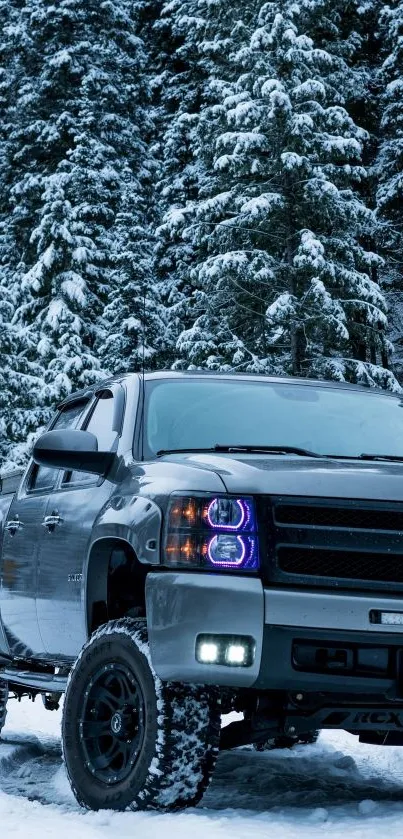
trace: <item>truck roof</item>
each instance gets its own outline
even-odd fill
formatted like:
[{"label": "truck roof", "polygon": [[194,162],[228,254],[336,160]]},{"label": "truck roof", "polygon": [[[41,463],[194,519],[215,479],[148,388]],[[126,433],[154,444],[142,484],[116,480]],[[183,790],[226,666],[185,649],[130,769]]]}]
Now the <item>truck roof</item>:
[{"label": "truck roof", "polygon": [[[365,385],[317,379],[287,376],[279,376],[242,372],[224,372],[197,369],[180,371],[164,370],[145,372],[144,377],[146,381],[153,381],[161,379],[170,379],[177,380],[189,378],[212,378],[226,380],[231,379],[268,382],[272,383],[289,384],[348,390],[355,390],[362,393],[387,395],[393,397],[402,398],[402,394],[384,390],[380,388]],[[142,375],[141,371],[134,371],[131,373],[127,373],[110,377],[84,389],[74,392],[64,399],[58,407],[84,397],[89,396],[115,384],[124,382],[134,378],[139,379]]]},{"label": "truck roof", "polygon": [[[368,392],[388,393],[390,395],[397,395],[377,387],[371,387],[366,385],[317,379],[288,376],[280,376],[243,372],[228,372],[200,370],[199,369],[179,371],[167,370],[148,372],[145,373],[145,380],[152,380],[166,378],[188,378],[203,377],[223,379],[238,379],[254,380],[274,383],[297,384],[308,386],[316,386],[345,389],[349,390],[353,389]],[[133,375],[141,376],[141,371]]]}]

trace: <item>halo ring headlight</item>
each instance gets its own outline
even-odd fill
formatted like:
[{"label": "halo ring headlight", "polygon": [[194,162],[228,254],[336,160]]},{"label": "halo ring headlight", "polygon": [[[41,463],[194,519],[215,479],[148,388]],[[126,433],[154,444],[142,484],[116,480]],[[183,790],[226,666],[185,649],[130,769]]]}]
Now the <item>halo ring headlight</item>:
[{"label": "halo ring headlight", "polygon": [[218,529],[226,531],[241,531],[244,527],[250,517],[250,512],[245,501],[239,499],[223,498],[214,498],[209,505],[207,511],[207,522],[212,529]]},{"label": "halo ring headlight", "polygon": [[[235,536],[231,534],[225,539],[225,535],[222,534],[213,536],[208,545],[208,557],[213,566],[226,568],[230,567],[239,567],[243,565],[246,553],[246,546],[243,539],[240,535]],[[222,556],[219,555],[220,545],[224,545],[224,551]],[[234,553],[234,558],[231,558],[230,553]],[[227,556],[225,556],[225,547],[227,551]],[[230,547],[234,544],[235,550]]]},{"label": "halo ring headlight", "polygon": [[164,541],[164,556],[165,564],[171,567],[181,567],[241,572],[255,572],[260,568],[257,519],[254,498],[225,494],[210,495],[193,493],[187,495],[173,493],[167,512]]}]

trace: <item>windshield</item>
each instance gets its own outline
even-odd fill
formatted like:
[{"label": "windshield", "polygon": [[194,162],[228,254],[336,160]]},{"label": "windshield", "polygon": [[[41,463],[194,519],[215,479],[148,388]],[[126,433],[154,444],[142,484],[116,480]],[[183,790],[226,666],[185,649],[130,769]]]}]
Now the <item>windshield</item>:
[{"label": "windshield", "polygon": [[386,394],[312,385],[241,380],[185,379],[158,380],[147,383],[145,443],[149,454],[155,454],[161,450],[209,448],[216,445],[277,446],[301,447],[322,454],[356,457],[363,453],[403,456],[403,400]]}]

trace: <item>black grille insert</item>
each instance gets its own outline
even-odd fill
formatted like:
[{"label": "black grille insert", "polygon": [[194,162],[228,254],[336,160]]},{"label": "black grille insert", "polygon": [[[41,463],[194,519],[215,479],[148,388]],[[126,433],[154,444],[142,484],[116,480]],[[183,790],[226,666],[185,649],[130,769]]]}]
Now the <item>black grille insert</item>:
[{"label": "black grille insert", "polygon": [[329,506],[325,507],[315,505],[311,506],[280,504],[275,506],[275,522],[281,524],[287,524],[296,526],[300,525],[322,527],[380,530],[388,530],[403,533],[403,511],[380,510],[353,508],[342,508]]},{"label": "black grille insert", "polygon": [[278,547],[277,554],[278,567],[285,573],[303,576],[312,576],[326,578],[352,579],[403,583],[403,554],[392,554],[349,551],[305,548],[300,548],[289,546]]},{"label": "black grille insert", "polygon": [[265,581],[284,585],[340,588],[364,590],[403,591],[403,501],[388,501],[364,499],[287,496],[271,496],[264,499],[264,519],[265,523],[264,542],[267,560],[264,569]]}]

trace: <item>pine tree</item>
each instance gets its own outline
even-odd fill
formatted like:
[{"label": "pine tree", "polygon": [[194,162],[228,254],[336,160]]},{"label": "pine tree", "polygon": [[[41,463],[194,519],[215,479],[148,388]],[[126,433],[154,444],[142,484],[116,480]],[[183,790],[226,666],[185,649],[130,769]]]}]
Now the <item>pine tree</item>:
[{"label": "pine tree", "polygon": [[164,315],[164,309],[158,283],[153,280],[151,255],[154,242],[151,226],[144,224],[151,201],[148,189],[141,200],[140,192],[133,193],[129,182],[114,229],[114,238],[111,244],[114,268],[112,276],[108,302],[104,312],[105,336],[103,345],[100,349],[100,355],[111,372],[121,372],[141,369],[144,363],[147,369],[153,368],[163,358],[166,347],[166,335],[167,325]]},{"label": "pine tree", "polygon": [[4,283],[0,282],[0,469],[2,469],[5,462],[9,445],[9,441],[8,437],[11,424],[11,413],[15,395],[13,385],[13,336],[11,327],[11,323],[13,315],[13,308],[10,296]]},{"label": "pine tree", "polygon": [[15,174],[11,162],[11,145],[8,119],[17,91],[20,54],[17,48],[17,43],[25,50],[28,40],[21,25],[21,9],[24,3],[19,0],[9,0],[0,3],[0,467],[0,471],[24,463],[34,431],[47,420],[47,412],[42,409],[42,397],[46,396],[41,365],[34,359],[35,349],[26,329],[20,329],[15,320],[16,309],[24,304],[28,309],[32,299],[14,278],[19,258],[10,223],[11,211],[10,188]]},{"label": "pine tree", "polygon": [[155,150],[158,166],[155,193],[157,210],[155,217],[156,233],[153,266],[163,299],[169,311],[169,316],[165,333],[165,354],[169,364],[175,357],[175,342],[186,314],[186,300],[189,293],[188,272],[194,256],[192,247],[183,242],[180,228],[177,237],[171,222],[172,212],[194,198],[197,193],[198,174],[194,164],[194,140],[198,117],[202,103],[202,93],[205,71],[200,66],[196,45],[202,14],[194,14],[195,2],[185,3],[181,0],[157,3],[150,1],[149,8],[149,19],[150,67],[152,76],[153,104],[155,128]]},{"label": "pine tree", "polygon": [[46,399],[46,387],[42,375],[41,365],[27,358],[27,350],[31,349],[26,332],[22,332],[13,320],[16,306],[13,296],[0,276],[0,471],[2,472],[25,463],[34,437],[38,429],[45,424],[48,418],[48,410],[43,406]]},{"label": "pine tree", "polygon": [[[204,109],[199,120],[197,154],[202,174],[197,200],[182,207],[182,236],[196,251],[197,263],[189,273],[195,288],[193,296],[194,316],[193,326],[182,333],[178,344],[183,363],[220,369],[242,369],[312,375],[397,386],[392,375],[377,364],[385,350],[385,303],[378,284],[370,277],[380,261],[376,254],[364,248],[361,242],[372,233],[373,215],[358,196],[357,188],[366,175],[360,159],[367,134],[355,124],[343,105],[340,83],[342,76],[352,86],[349,67],[337,49],[332,53],[317,46],[309,35],[320,30],[318,15],[333,15],[330,2],[266,3],[259,8],[254,24],[235,21],[227,43],[227,68],[220,55],[221,75],[212,74],[210,86],[217,100]],[[174,210],[172,225],[176,223],[180,211]]]},{"label": "pine tree", "polygon": [[375,169],[378,185],[376,197],[379,223],[379,237],[385,257],[385,267],[383,274],[390,309],[391,337],[395,346],[394,367],[399,380],[403,381],[403,231],[402,212],[403,188],[403,5],[402,0],[396,0],[383,8],[380,20],[384,59],[379,75],[379,86],[382,90],[381,105],[382,111],[380,144]]},{"label": "pine tree", "polygon": [[115,266],[113,252],[117,222],[127,189],[141,192],[143,178],[147,176],[146,143],[142,134],[147,128],[143,43],[136,35],[136,7],[129,1],[64,0],[55,5],[47,0],[27,0],[22,12],[23,30],[29,33],[29,46],[21,55],[15,104],[10,110],[12,160],[16,173],[10,192],[14,205],[12,226],[20,257],[17,276],[22,288],[32,295],[33,303],[29,308],[21,306],[18,313],[21,325],[28,327],[37,347],[53,399],[60,398],[74,388],[87,385],[104,374],[98,357],[105,338],[104,308],[113,292]]},{"label": "pine tree", "polygon": [[203,172],[203,162],[197,154],[200,117],[211,100],[210,78],[220,64],[221,57],[226,62],[226,43],[231,31],[235,8],[246,10],[247,4],[238,2],[229,4],[219,0],[213,4],[207,0],[175,0],[163,3],[157,9],[152,30],[154,37],[154,49],[152,56],[155,119],[157,129],[156,147],[160,165],[156,191],[160,222],[157,226],[154,268],[162,296],[169,311],[168,326],[166,334],[167,352],[171,349],[171,361],[175,358],[175,341],[184,325],[191,322],[188,301],[192,294],[191,268],[197,256],[197,249],[191,239],[184,240],[182,233],[188,207],[198,198]]}]

